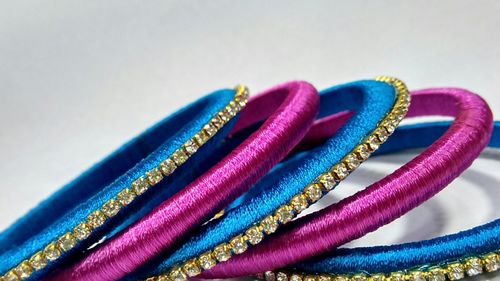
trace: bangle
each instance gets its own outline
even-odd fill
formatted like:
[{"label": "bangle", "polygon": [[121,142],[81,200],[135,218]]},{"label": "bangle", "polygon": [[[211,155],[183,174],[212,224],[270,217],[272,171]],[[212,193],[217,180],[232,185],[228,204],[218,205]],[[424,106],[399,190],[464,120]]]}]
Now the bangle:
[{"label": "bangle", "polygon": [[163,261],[154,261],[141,271],[130,276],[126,280],[134,280],[148,276],[162,274],[161,276],[151,278],[151,280],[161,280],[166,277],[170,280],[181,280],[198,275],[204,270],[210,269],[220,262],[226,262],[244,252],[252,246],[257,245],[269,235],[276,231],[278,227],[291,221],[295,216],[332,189],[374,151],[394,130],[407,111],[409,96],[405,85],[397,79],[383,77],[376,81],[360,81],[331,88],[321,93],[321,100],[326,106],[318,114],[323,117],[344,109],[356,109],[355,113],[343,128],[320,148],[311,153],[308,158],[299,157],[277,169],[263,179],[254,187],[258,192],[251,192],[252,197],[245,197],[239,200],[240,204],[229,208],[223,217],[204,226],[192,237]]},{"label": "bangle", "polygon": [[[195,228],[207,221],[252,185],[278,162],[285,157],[307,132],[315,117],[319,106],[319,98],[313,86],[305,82],[296,81],[284,84],[271,89],[248,104],[230,138],[226,139],[224,147],[230,153],[207,172],[176,194],[171,199],[164,202],[136,223],[67,269],[56,274],[51,280],[116,280],[122,278],[162,252],[168,250],[182,237],[187,235]],[[265,119],[267,120],[255,130],[255,126]],[[264,110],[261,103],[271,106]]]},{"label": "bangle", "polygon": [[[492,272],[500,269],[500,218],[496,220],[474,228],[454,234],[417,242],[408,243],[397,245],[347,249],[340,249],[312,261],[302,262],[296,266],[298,271],[315,272],[335,272],[334,275],[319,274],[320,277],[328,278],[333,281],[338,280],[411,280],[415,281],[426,280],[458,280],[468,276],[474,276],[486,272]],[[387,144],[389,148],[385,153],[398,151],[402,149],[425,147],[430,140],[435,140],[447,130],[450,125],[449,121],[405,126],[398,129]],[[489,144],[490,147],[500,148],[500,122],[495,122],[494,132]],[[267,273],[268,279],[278,276],[290,278],[294,273],[279,271],[275,273]],[[297,277],[303,280],[319,277],[313,274],[302,274],[293,279],[298,280]],[[422,139],[418,136],[427,136]]]},{"label": "bangle", "polygon": [[[219,277],[245,275],[290,266],[298,262],[323,254],[350,241],[360,237],[397,218],[431,197],[444,187],[468,167],[486,145],[491,135],[492,123],[492,115],[486,103],[480,97],[465,90],[457,89],[431,89],[415,92],[412,96],[412,105],[407,116],[424,115],[447,115],[456,117],[450,128],[424,152],[392,174],[362,191],[320,211],[297,220],[286,229],[246,254],[216,268],[206,276]],[[425,134],[419,137],[430,142]],[[390,149],[391,145],[387,144],[382,149]],[[404,143],[401,141],[389,143]],[[405,141],[411,143],[411,139]]]},{"label": "bangle", "polygon": [[[186,162],[203,162],[220,143],[221,139],[228,133],[234,122],[229,122],[245,104],[248,92],[245,87],[239,86],[234,90],[220,90],[201,99],[160,122],[120,148],[48,198],[6,230],[0,234],[0,277],[7,281],[39,278],[56,265],[67,259],[70,254],[83,249],[97,242],[103,237],[108,237],[134,220],[155,203],[154,198],[166,199],[181,188],[184,183],[190,181],[204,171],[201,166],[189,169],[182,165]],[[174,176],[175,180],[163,180]]]}]

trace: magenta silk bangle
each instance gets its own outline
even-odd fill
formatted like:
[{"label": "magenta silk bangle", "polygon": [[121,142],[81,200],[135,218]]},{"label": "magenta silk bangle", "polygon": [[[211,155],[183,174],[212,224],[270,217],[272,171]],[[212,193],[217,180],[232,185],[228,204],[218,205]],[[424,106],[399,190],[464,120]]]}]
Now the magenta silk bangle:
[{"label": "magenta silk bangle", "polygon": [[[203,273],[200,277],[211,278],[226,278],[258,273],[288,266],[327,252],[341,245],[358,238],[394,220],[436,194],[468,167],[488,143],[492,131],[493,123],[491,111],[482,98],[468,91],[454,88],[438,88],[412,92],[412,102],[407,116],[440,115],[452,116],[456,119],[446,133],[421,154],[390,175],[354,195],[324,209],[296,220],[262,243],[251,248],[244,254],[235,256],[227,262],[218,265],[212,269]],[[322,125],[325,131],[333,131],[339,126],[325,123],[343,122],[347,114],[338,114],[335,119],[324,120],[314,126],[311,132],[305,139],[310,141],[322,136],[321,129],[316,125]]]},{"label": "magenta silk bangle", "polygon": [[240,118],[233,132],[237,132],[266,120],[255,132],[207,172],[169,199],[156,208],[149,214],[68,269],[58,273],[47,280],[70,280],[74,281],[117,280],[138,268],[150,259],[170,248],[193,228],[205,222],[254,184],[276,164],[287,155],[296,144],[304,137],[317,114],[319,103],[319,97],[315,88],[307,82],[295,81],[275,87],[252,99],[241,113]]}]

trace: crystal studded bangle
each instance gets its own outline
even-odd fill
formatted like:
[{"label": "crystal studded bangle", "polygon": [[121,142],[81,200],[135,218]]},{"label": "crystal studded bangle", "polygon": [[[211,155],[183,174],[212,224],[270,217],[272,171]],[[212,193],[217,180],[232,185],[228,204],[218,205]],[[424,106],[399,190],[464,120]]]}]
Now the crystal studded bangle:
[{"label": "crystal studded bangle", "polygon": [[161,253],[172,249],[178,241],[208,220],[244,192],[290,152],[308,131],[317,114],[319,103],[319,97],[315,88],[307,82],[293,81],[275,87],[252,99],[241,113],[240,117],[229,137],[224,140],[223,151],[218,151],[217,155],[226,155],[210,169],[169,200],[164,202],[136,223],[67,269],[54,276],[49,280],[116,280],[121,279]]},{"label": "crystal studded bangle", "polygon": [[[462,89],[429,89],[412,93],[412,104],[408,116],[435,115],[456,116],[454,123],[422,124],[400,127],[378,153],[386,153],[411,148],[430,146],[427,150],[391,175],[361,192],[313,215],[304,218],[260,249],[249,254],[244,258],[249,259],[256,255],[269,264],[255,266],[269,269],[286,267],[293,270],[279,270],[267,273],[268,278],[301,280],[315,278],[331,278],[327,280],[350,280],[354,281],[377,280],[454,280],[464,276],[464,271],[469,275],[498,268],[498,251],[500,243],[500,229],[498,220],[465,232],[426,241],[392,246],[331,250],[395,219],[425,201],[442,189],[468,167],[490,140],[492,124],[492,115],[485,102],[478,96]],[[497,130],[490,142],[490,146],[500,146],[500,137]],[[231,266],[245,266],[248,260],[241,260]],[[307,238],[314,236],[316,244],[312,245]],[[303,241],[294,238],[299,232]],[[286,244],[291,250],[285,251],[282,245]],[[302,247],[300,253],[295,252],[296,247]],[[216,276],[226,276],[217,271]],[[315,257],[307,262],[302,260]],[[307,272],[311,274],[294,274]]]},{"label": "crystal studded bangle", "polygon": [[[384,246],[378,246],[367,248],[346,248],[338,250],[313,261],[306,261],[298,264],[297,268],[269,271],[258,276],[270,281],[396,281],[434,281],[459,280],[463,278],[500,270],[500,218],[486,224],[453,234],[427,240],[396,245]],[[383,153],[393,152],[409,148],[419,148],[427,145],[428,140],[435,140],[449,128],[450,122],[438,122],[404,126],[397,130],[387,145],[395,144]],[[496,122],[489,146],[495,148],[500,148],[500,122]],[[401,140],[412,140],[410,144]],[[423,140],[420,136],[427,136]]]},{"label": "crystal studded bangle", "polygon": [[204,161],[218,145],[234,124],[232,120],[247,102],[248,91],[243,85],[235,88],[217,91],[184,108],[156,125],[126,144],[41,203],[0,235],[0,281],[14,281],[40,278],[71,255],[88,247],[104,237],[109,237],[141,216],[145,210],[152,208],[159,198],[168,198],[182,187],[183,183],[191,180],[203,172],[202,167],[187,170],[183,163],[195,161]]},{"label": "crystal studded bangle", "polygon": [[326,193],[330,191],[385,141],[394,130],[407,111],[409,99],[405,85],[397,79],[382,77],[375,81],[360,81],[326,89],[320,96],[323,107],[319,114],[321,118],[344,110],[355,110],[356,112],[338,133],[306,158],[299,156],[280,165],[264,178],[248,193],[252,195],[243,197],[227,209],[223,217],[207,224],[177,250],[147,272],[141,272],[127,279],[132,280],[158,274],[147,280],[181,280],[198,275],[203,271],[217,268],[217,264],[223,265],[259,243],[274,232],[282,225],[289,223],[292,219],[311,204],[317,201]]}]

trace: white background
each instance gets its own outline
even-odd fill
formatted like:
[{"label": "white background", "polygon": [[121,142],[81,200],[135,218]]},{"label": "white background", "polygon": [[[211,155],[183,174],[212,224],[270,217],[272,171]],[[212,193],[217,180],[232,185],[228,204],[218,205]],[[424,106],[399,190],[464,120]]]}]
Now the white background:
[{"label": "white background", "polygon": [[[0,149],[1,163],[0,229],[4,229],[38,202],[124,142],[169,113],[212,90],[245,82],[254,93],[286,80],[301,79],[309,81],[320,89],[334,84],[386,74],[403,78],[412,89],[435,86],[465,87],[481,94],[490,104],[496,116],[500,116],[500,101],[498,94],[500,76],[500,1],[490,1],[171,1],[3,1],[0,7]],[[498,163],[481,158],[466,174],[438,196],[401,219],[355,243],[359,245],[387,244],[429,238],[471,227],[499,217],[500,179]],[[336,191],[336,199],[343,197],[390,172],[415,155],[411,153],[371,160]],[[499,275],[488,275],[483,280],[500,279]],[[500,160],[499,153],[492,153],[490,158]]]}]

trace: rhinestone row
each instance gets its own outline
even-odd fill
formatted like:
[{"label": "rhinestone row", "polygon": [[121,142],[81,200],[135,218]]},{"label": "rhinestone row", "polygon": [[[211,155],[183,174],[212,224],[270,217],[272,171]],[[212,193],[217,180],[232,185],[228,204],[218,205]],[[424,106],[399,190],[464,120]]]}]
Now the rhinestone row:
[{"label": "rhinestone row", "polygon": [[235,254],[240,254],[246,251],[250,245],[255,245],[261,242],[265,236],[274,233],[280,226],[289,222],[310,205],[316,202],[343,180],[374,152],[394,131],[406,114],[408,110],[410,99],[409,93],[404,83],[398,79],[384,76],[375,79],[379,81],[385,82],[395,87],[397,94],[396,101],[393,108],[370,135],[340,162],[329,171],[321,175],[301,192],[295,196],[286,204],[278,208],[275,213],[268,216],[228,242],[218,245],[214,249],[171,269],[168,273],[146,279],[150,281],[161,281],[165,280],[176,281],[184,281],[189,277],[197,276],[203,271],[213,267],[218,263],[227,261]]},{"label": "rhinestone row", "polygon": [[267,281],[444,281],[449,280],[451,281],[463,279],[467,276],[475,276],[487,272],[493,272],[500,269],[500,252],[494,252],[478,257],[471,257],[466,259],[455,261],[439,266],[426,266],[419,269],[394,272],[387,274],[380,273],[378,274],[371,274],[361,273],[350,275],[319,274],[297,273],[290,271],[269,271],[258,276],[258,277]]},{"label": "rhinestone row", "polygon": [[154,168],[133,182],[131,186],[123,189],[112,199],[103,204],[101,208],[89,215],[86,221],[82,222],[71,231],[51,243],[28,259],[9,271],[2,277],[0,277],[0,281],[17,281],[26,279],[30,277],[33,271],[40,270],[46,267],[48,263],[56,260],[65,252],[69,251],[76,246],[78,242],[83,241],[91,235],[93,231],[101,226],[110,218],[114,216],[124,207],[133,202],[136,198],[144,193],[151,187],[157,184],[165,177],[169,176],[179,167],[183,164],[203,145],[209,140],[246,105],[248,98],[248,89],[242,85],[235,88],[236,93],[233,99],[224,109],[219,112],[193,137],[185,143],[178,149],[167,159],[158,166]]}]

